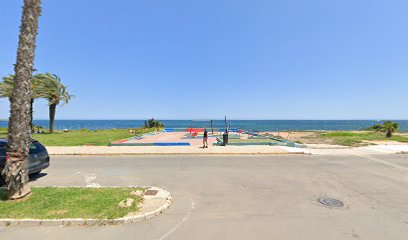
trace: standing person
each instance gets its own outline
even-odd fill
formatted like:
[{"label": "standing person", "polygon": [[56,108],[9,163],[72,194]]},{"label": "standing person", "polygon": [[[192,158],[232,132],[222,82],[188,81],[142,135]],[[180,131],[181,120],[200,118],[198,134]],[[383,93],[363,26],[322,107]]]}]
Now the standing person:
[{"label": "standing person", "polygon": [[227,128],[223,134],[223,145],[221,146],[226,146],[228,143],[228,131]]},{"label": "standing person", "polygon": [[203,138],[203,148],[208,148],[208,132],[206,128],[204,129]]}]

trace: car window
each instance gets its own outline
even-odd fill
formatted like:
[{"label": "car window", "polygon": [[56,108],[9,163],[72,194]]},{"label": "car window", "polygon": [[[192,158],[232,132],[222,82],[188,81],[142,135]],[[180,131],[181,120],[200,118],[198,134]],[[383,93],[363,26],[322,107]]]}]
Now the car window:
[{"label": "car window", "polygon": [[0,143],[0,155],[5,155],[7,151],[7,144],[3,143]]},{"label": "car window", "polygon": [[46,150],[44,146],[38,142],[36,142],[34,143],[37,149],[37,152],[42,152]]},{"label": "car window", "polygon": [[[31,144],[29,150],[29,154],[33,154],[41,152],[45,150],[44,146],[37,142]],[[0,143],[0,155],[5,155],[7,151],[7,144],[5,143]]]},{"label": "car window", "polygon": [[30,146],[29,151],[30,154],[34,154],[39,152],[37,147],[33,142]]}]

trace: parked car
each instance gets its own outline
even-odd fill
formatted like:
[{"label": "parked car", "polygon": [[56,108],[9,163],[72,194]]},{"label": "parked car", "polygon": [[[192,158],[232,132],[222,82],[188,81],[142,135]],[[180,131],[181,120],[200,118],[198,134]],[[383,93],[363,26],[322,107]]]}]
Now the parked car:
[{"label": "parked car", "polygon": [[[43,170],[49,167],[50,163],[50,158],[46,149],[41,143],[35,140],[30,144],[28,163],[27,168],[28,166],[28,172],[30,175],[39,173]],[[0,139],[0,172],[2,171],[6,163],[7,141],[7,139]],[[0,178],[0,183],[1,181],[1,176]]]}]

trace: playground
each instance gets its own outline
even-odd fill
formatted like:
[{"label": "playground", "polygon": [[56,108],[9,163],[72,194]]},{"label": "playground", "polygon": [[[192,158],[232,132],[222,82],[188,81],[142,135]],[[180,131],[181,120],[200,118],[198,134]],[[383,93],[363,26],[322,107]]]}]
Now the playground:
[{"label": "playground", "polygon": [[[199,147],[203,145],[203,136],[204,128],[196,128],[190,127],[188,128],[166,128],[160,131],[143,134],[142,136],[137,136],[110,143],[113,146],[190,146]],[[241,130],[234,128],[227,129],[228,134],[228,145],[244,146],[247,145],[263,145],[278,146],[301,147],[305,147],[304,145],[295,143],[279,136],[268,133],[263,133]],[[208,134],[208,142],[209,146],[223,146],[223,135],[226,130],[225,128],[207,128]]]},{"label": "playground", "polygon": [[[118,141],[112,143],[113,146],[194,146],[198,147],[203,145],[203,136],[204,128],[193,128],[181,129],[165,128],[164,130],[145,134],[141,136],[137,136],[122,140]],[[213,143],[217,141],[215,136],[210,132],[208,138],[208,144],[213,146]]]}]

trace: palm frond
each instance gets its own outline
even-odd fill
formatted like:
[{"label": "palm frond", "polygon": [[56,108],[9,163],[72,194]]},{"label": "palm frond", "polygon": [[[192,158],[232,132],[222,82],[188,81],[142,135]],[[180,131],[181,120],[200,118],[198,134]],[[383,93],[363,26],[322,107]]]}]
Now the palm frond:
[{"label": "palm frond", "polygon": [[68,103],[74,95],[70,95],[68,91],[67,92],[67,87],[62,84],[61,81],[60,77],[58,75],[49,73],[44,73],[46,74],[39,74],[38,77],[39,80],[38,85],[39,91],[42,97],[47,99],[49,103],[49,105],[53,104]]},{"label": "palm frond", "polygon": [[5,97],[10,98],[12,94],[14,86],[14,75],[8,75],[10,76],[3,77],[3,82],[0,83],[0,97],[5,98]]}]

